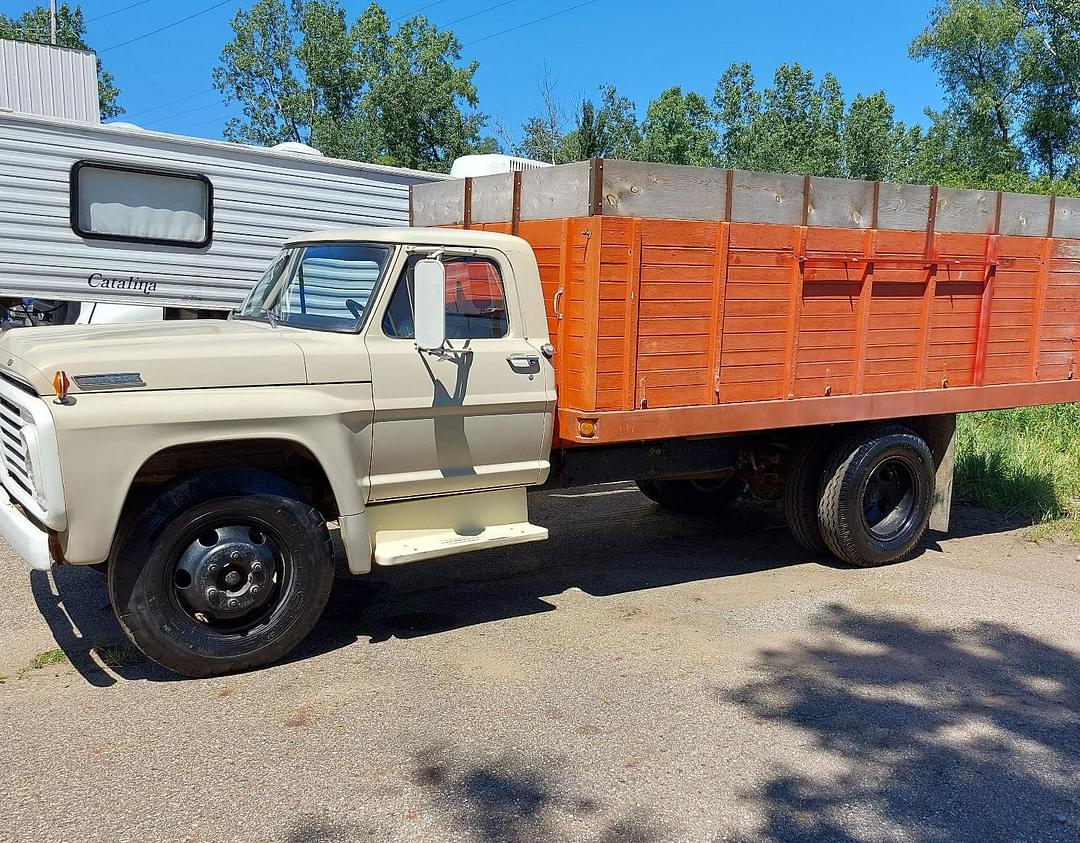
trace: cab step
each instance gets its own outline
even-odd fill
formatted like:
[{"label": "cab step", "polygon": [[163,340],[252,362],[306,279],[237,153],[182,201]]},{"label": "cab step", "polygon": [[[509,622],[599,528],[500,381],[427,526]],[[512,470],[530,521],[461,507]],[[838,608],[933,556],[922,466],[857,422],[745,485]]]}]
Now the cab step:
[{"label": "cab step", "polygon": [[376,563],[383,565],[396,565],[472,551],[546,540],[548,536],[548,529],[526,522],[521,522],[487,527],[472,534],[465,534],[452,530],[405,530],[383,531],[377,533],[374,558]]}]

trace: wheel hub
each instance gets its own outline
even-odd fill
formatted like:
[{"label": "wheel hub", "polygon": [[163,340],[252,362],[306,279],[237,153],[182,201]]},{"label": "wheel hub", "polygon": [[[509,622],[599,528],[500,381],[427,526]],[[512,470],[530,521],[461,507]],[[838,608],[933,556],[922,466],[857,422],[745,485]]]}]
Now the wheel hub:
[{"label": "wheel hub", "polygon": [[872,534],[880,540],[887,540],[903,532],[915,510],[915,482],[910,468],[901,460],[888,460],[876,468],[870,476],[863,498],[863,515],[867,526]]},{"label": "wheel hub", "polygon": [[272,543],[264,532],[245,526],[228,526],[207,531],[197,537],[179,557],[174,574],[174,587],[196,616],[203,614],[207,620],[239,618],[264,605],[272,592],[277,572],[277,555]]}]

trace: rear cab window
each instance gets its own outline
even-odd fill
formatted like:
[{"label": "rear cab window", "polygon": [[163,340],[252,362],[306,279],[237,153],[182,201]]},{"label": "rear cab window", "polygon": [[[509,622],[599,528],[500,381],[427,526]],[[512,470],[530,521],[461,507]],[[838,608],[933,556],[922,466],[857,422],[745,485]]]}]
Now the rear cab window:
[{"label": "rear cab window", "polygon": [[[498,263],[489,257],[449,257],[443,260],[446,271],[446,339],[497,339],[507,337],[510,329],[504,282]],[[382,327],[385,335],[393,338],[414,339],[414,309],[413,276],[414,269],[421,256],[411,256],[398,280],[383,318]]]}]

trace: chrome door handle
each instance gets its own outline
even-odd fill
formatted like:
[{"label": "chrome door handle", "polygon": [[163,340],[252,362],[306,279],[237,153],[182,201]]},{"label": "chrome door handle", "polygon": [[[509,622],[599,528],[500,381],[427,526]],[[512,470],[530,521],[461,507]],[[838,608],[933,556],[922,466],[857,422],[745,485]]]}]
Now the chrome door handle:
[{"label": "chrome door handle", "polygon": [[512,354],[507,356],[507,361],[511,367],[516,370],[521,370],[534,373],[539,370],[540,361],[539,356],[530,354]]}]

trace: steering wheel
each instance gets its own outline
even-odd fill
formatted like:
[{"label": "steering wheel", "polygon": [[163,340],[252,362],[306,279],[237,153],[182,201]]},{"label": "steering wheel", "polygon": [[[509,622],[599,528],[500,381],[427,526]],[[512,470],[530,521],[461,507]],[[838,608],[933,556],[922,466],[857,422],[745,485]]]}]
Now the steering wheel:
[{"label": "steering wheel", "polygon": [[354,299],[345,299],[345,305],[353,316],[359,321],[364,316],[364,305]]}]

